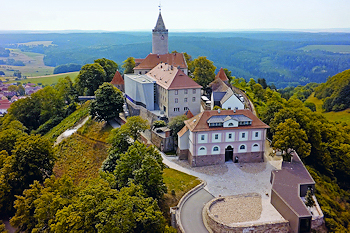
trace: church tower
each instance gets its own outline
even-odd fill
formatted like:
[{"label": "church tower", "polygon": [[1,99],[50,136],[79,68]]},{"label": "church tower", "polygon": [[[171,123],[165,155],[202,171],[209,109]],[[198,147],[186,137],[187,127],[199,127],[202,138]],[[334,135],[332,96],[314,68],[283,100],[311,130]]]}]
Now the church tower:
[{"label": "church tower", "polygon": [[165,28],[165,25],[162,18],[161,12],[161,8],[159,8],[159,14],[157,22],[155,27],[152,31],[152,53],[155,54],[168,54],[168,29]]}]

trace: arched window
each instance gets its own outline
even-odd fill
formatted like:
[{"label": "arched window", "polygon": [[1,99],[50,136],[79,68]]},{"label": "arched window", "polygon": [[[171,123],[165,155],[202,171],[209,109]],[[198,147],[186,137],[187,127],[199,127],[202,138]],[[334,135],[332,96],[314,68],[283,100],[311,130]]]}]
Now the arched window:
[{"label": "arched window", "polygon": [[233,126],[233,123],[229,123],[228,126]]},{"label": "arched window", "polygon": [[260,151],[260,145],[257,143],[256,143],[252,145],[252,149],[251,150],[252,152],[256,152]]},{"label": "arched window", "polygon": [[213,149],[213,151],[219,151],[219,149],[216,145]]},{"label": "arched window", "polygon": [[198,151],[198,155],[206,155],[207,154],[207,150],[206,147],[203,146],[199,148]]},{"label": "arched window", "polygon": [[238,152],[243,153],[243,152],[247,152],[247,146],[245,144],[241,144],[239,147],[239,148]]}]

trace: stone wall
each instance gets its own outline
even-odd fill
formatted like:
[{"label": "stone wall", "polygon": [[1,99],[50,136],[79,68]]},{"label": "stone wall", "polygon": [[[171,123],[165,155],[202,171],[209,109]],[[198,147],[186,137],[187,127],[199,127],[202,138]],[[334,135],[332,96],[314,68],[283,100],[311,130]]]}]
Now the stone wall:
[{"label": "stone wall", "polygon": [[286,233],[290,232],[289,222],[286,220],[282,220],[274,222],[270,222],[262,223],[258,222],[240,223],[231,224],[231,226],[226,225],[216,220],[215,220],[214,216],[210,213],[210,207],[218,201],[222,201],[224,198],[219,197],[212,200],[207,203],[204,207],[203,211],[203,215],[204,219],[202,220],[206,222],[205,225],[210,228],[209,230],[214,233],[246,233],[250,232],[263,233]]},{"label": "stone wall", "polygon": [[173,151],[174,149],[174,141],[173,137],[163,137],[152,130],[151,133],[151,140],[153,144],[157,147],[163,152]]},{"label": "stone wall", "polygon": [[207,155],[193,156],[189,156],[189,158],[188,160],[191,166],[196,167],[204,166],[221,164],[225,163],[225,155],[223,154],[219,154],[217,155]]},{"label": "stone wall", "polygon": [[264,152],[249,152],[245,153],[234,153],[233,158],[234,160],[237,155],[238,158],[238,162],[241,163],[251,163],[264,162]]},{"label": "stone wall", "polygon": [[188,149],[184,150],[180,150],[179,146],[177,149],[177,152],[176,152],[178,156],[179,160],[188,160],[189,149],[188,151]]},{"label": "stone wall", "polygon": [[131,116],[140,116],[144,119],[146,119],[150,125],[155,121],[158,120],[158,116],[157,116],[143,107],[135,104],[130,101],[131,100],[126,99],[126,101],[130,115]]}]

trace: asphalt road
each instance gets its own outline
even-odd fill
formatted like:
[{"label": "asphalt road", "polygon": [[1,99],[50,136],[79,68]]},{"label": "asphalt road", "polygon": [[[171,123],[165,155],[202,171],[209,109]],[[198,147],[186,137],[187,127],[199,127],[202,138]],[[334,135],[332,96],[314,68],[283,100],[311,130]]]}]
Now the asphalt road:
[{"label": "asphalt road", "polygon": [[209,201],[214,198],[210,193],[203,189],[202,189],[196,193],[189,198],[185,203],[182,208],[182,212],[180,214],[183,227],[186,233],[208,233],[208,232],[204,225],[202,217],[202,211],[205,204]]}]

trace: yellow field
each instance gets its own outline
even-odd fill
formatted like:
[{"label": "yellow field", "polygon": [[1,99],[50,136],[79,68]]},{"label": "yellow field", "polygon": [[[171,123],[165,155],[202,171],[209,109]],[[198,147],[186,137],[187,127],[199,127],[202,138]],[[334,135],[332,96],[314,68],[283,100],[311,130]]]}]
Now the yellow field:
[{"label": "yellow field", "polygon": [[344,111],[334,112],[324,112],[323,108],[322,110],[323,101],[318,99],[314,96],[314,93],[312,93],[306,101],[314,103],[316,106],[316,111],[322,113],[322,115],[326,117],[329,121],[336,121],[345,122],[349,124],[350,124],[350,109],[342,110]]}]

